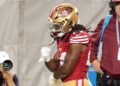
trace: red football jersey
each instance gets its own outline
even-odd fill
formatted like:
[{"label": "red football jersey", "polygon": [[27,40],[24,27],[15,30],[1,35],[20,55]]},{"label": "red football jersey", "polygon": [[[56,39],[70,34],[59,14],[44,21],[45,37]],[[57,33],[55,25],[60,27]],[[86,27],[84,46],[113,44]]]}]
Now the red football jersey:
[{"label": "red football jersey", "polygon": [[[62,61],[60,61],[60,65],[62,65],[64,63],[64,59],[66,55],[66,51],[67,53],[68,51],[69,46],[73,44],[74,43],[86,44],[88,46],[83,53],[82,51],[81,54],[80,54],[78,62],[77,62],[75,67],[72,72],[67,78],[63,79],[63,81],[75,80],[85,78],[88,70],[88,65],[86,64],[88,59],[88,55],[90,46],[90,34],[87,34],[89,33],[82,31],[78,31],[80,32],[73,32],[70,36],[66,35],[65,37],[61,39],[61,38],[57,40],[57,46],[58,50],[57,55],[56,57],[60,57],[58,58]],[[68,41],[65,41],[66,40]]]}]

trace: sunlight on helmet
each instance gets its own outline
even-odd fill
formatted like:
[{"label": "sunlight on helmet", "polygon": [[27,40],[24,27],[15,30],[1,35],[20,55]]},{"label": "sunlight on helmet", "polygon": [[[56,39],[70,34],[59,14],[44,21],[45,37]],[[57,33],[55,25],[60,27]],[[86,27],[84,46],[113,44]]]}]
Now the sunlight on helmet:
[{"label": "sunlight on helmet", "polygon": [[61,37],[70,31],[72,26],[74,26],[74,24],[78,23],[78,9],[72,5],[70,4],[64,3],[66,4],[61,4],[56,6],[50,13],[49,18],[49,27],[50,33],[52,36],[53,37]]}]

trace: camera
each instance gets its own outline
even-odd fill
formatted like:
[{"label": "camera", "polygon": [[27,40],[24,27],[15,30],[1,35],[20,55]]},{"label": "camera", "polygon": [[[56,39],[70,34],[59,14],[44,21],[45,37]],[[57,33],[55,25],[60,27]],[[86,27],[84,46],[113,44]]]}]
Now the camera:
[{"label": "camera", "polygon": [[13,65],[12,61],[8,60],[5,60],[0,66],[4,71],[10,71],[8,70],[12,69]]}]

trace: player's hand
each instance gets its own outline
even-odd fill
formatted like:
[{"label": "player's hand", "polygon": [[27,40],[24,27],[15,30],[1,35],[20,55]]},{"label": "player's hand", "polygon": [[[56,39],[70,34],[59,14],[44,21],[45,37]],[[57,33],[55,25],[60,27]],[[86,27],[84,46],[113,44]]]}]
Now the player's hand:
[{"label": "player's hand", "polygon": [[43,61],[48,62],[50,61],[50,48],[48,47],[42,47],[41,50],[41,56],[39,60],[39,61]]},{"label": "player's hand", "polygon": [[49,79],[49,85],[52,86],[58,86],[58,80],[60,79],[55,79],[53,75],[54,74],[52,74]]}]

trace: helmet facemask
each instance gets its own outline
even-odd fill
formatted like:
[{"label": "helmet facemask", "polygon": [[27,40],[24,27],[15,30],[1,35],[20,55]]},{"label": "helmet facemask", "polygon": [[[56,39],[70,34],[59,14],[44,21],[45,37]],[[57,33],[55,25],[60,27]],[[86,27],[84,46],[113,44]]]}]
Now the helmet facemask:
[{"label": "helmet facemask", "polygon": [[55,38],[58,37],[62,37],[65,33],[63,29],[64,29],[63,24],[61,23],[53,23],[49,22],[49,27],[50,35]]}]

